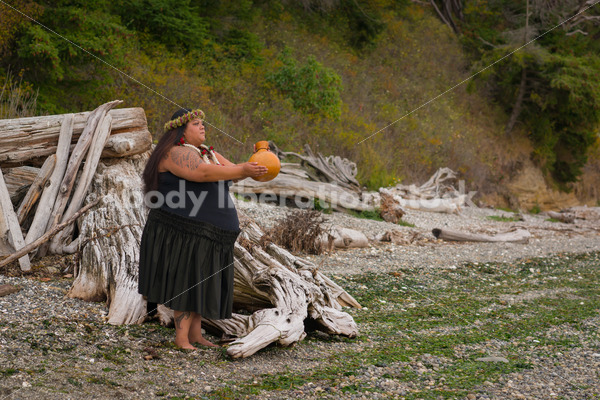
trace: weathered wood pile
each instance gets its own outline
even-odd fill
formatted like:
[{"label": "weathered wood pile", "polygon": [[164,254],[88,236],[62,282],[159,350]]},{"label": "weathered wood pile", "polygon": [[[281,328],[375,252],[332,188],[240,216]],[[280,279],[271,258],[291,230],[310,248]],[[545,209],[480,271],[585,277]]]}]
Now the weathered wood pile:
[{"label": "weathered wood pile", "polygon": [[[92,301],[106,301],[109,307],[108,322],[115,324],[142,323],[148,316],[147,303],[137,292],[139,244],[147,213],[142,192],[141,173],[148,157],[151,140],[142,109],[111,110],[119,101],[105,104],[90,113],[0,121],[0,172],[6,169],[17,211],[11,201],[11,194],[0,174],[0,196],[2,207],[0,218],[0,237],[10,238],[6,246],[12,254],[0,262],[0,266],[20,257],[28,261],[28,254],[38,257],[46,253],[80,252],[76,277],[67,296]],[[249,315],[236,314],[229,320],[205,321],[206,325],[235,338],[227,350],[232,357],[246,357],[273,342],[287,345],[304,338],[304,321],[309,318],[319,330],[329,333],[355,337],[359,331],[352,317],[341,310],[342,306],[361,307],[352,297],[318,270],[315,265],[271,243],[263,243],[263,233],[257,225],[244,216],[239,216],[244,229],[235,250],[235,272],[234,303],[236,308],[253,314]],[[172,321],[172,311],[159,306],[160,319],[166,324]],[[32,184],[24,197],[18,195],[24,183]],[[26,271],[30,266],[24,262],[20,267]],[[77,219],[77,230],[72,224]],[[35,211],[33,219],[27,216]]]},{"label": "weathered wood pile", "polygon": [[[0,131],[2,135],[0,142],[0,168],[7,171],[6,179],[0,174],[0,202],[2,206],[2,214],[0,220],[0,237],[8,238],[8,243],[4,242],[4,249],[10,251],[26,248],[40,258],[49,252],[55,254],[72,253],[77,249],[78,241],[73,238],[73,223],[66,224],[81,208],[101,157],[125,157],[148,151],[151,145],[151,136],[148,131],[144,112],[141,108],[112,110],[121,100],[104,104],[92,112],[5,120],[0,120]],[[30,270],[29,254],[25,253],[19,260],[22,271]],[[19,194],[29,182],[29,188],[21,200]],[[29,246],[43,237],[47,240],[35,247]],[[13,201],[17,202],[17,211],[13,206]],[[58,226],[62,227],[61,231],[54,230]],[[54,237],[46,234],[52,232]]]},{"label": "weathered wood pile", "polygon": [[279,176],[271,181],[264,183],[246,180],[232,186],[231,191],[261,200],[288,204],[292,202],[297,207],[312,207],[314,199],[320,201],[323,208],[327,207],[339,211],[373,211],[378,209],[385,221],[397,223],[404,214],[403,208],[432,212],[459,213],[461,208],[467,205],[474,193],[467,194],[456,188],[457,174],[449,168],[440,168],[427,182],[420,186],[399,184],[393,187],[381,188],[376,192],[366,190],[356,181],[357,167],[355,163],[337,156],[324,156],[319,153],[315,154],[306,144],[304,155],[282,151],[270,142],[271,149],[281,158],[289,157],[299,159],[297,163],[283,162]]},{"label": "weathered wood pile", "polygon": [[418,187],[414,184],[408,185],[399,184],[393,187],[380,189],[380,194],[390,196],[395,200],[400,207],[422,211],[450,213],[459,213],[461,208],[467,205],[474,193],[464,193],[464,188],[456,188],[457,178],[457,173],[448,168],[440,168],[427,182]]},{"label": "weathered wood pile", "polygon": [[282,163],[279,175],[274,179],[268,182],[258,182],[251,180],[245,180],[235,184],[230,189],[235,193],[247,195],[268,201],[278,201],[284,204],[292,202],[294,206],[306,208],[313,205],[313,200],[317,199],[333,209],[338,211],[351,210],[363,211],[375,209],[375,204],[370,196],[366,196],[356,178],[357,168],[355,163],[337,156],[331,156],[325,157],[319,153],[314,154],[307,144],[304,149],[307,154],[303,155],[292,152],[283,152],[270,142],[271,150],[281,158],[290,157],[299,159],[301,162],[291,163]]}]

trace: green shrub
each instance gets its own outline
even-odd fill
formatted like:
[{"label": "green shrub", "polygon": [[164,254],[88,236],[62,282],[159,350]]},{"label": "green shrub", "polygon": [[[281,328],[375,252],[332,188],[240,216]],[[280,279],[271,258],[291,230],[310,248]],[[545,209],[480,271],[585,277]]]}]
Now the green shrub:
[{"label": "green shrub", "polygon": [[369,210],[357,211],[351,210],[350,213],[351,214],[358,218],[375,220],[376,221],[383,221],[379,208],[374,210]]},{"label": "green shrub", "polygon": [[342,87],[341,79],[332,69],[325,67],[316,60],[314,56],[309,56],[304,64],[298,65],[297,61],[292,57],[290,48],[285,48],[278,59],[282,64],[278,70],[267,77],[284,95],[292,99],[295,108],[308,113],[321,114],[336,119],[340,117],[342,101],[340,94]]}]

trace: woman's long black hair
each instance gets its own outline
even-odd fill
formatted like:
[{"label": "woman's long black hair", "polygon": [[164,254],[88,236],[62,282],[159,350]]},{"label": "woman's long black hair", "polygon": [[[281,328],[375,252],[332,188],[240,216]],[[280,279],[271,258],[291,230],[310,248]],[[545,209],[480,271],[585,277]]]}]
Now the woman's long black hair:
[{"label": "woman's long black hair", "polygon": [[[160,161],[161,161],[173,146],[179,144],[180,140],[183,136],[187,124],[167,131],[160,139],[149,158],[142,175],[142,179],[144,184],[144,194],[158,189],[159,173],[158,169]],[[175,112],[171,118],[172,120],[192,111],[191,109],[180,109]]]}]

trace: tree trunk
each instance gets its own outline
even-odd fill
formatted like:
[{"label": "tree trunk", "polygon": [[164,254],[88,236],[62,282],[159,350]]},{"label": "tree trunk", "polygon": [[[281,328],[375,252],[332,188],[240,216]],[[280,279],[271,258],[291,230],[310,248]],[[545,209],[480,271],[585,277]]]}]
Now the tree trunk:
[{"label": "tree trunk", "polygon": [[98,207],[88,213],[80,223],[79,247],[82,253],[80,265],[68,296],[89,301],[106,301],[109,308],[108,322],[112,324],[129,324],[141,322],[146,315],[146,303],[137,291],[139,244],[146,217],[146,212],[141,191],[142,183],[140,176],[149,153],[147,153],[127,159],[106,160],[100,164],[91,186],[86,203],[97,197],[101,199]]},{"label": "tree trunk", "polygon": [[526,90],[527,74],[526,69],[527,68],[523,67],[521,76],[521,80],[516,101],[510,116],[509,120],[505,129],[505,134],[510,137],[512,131],[522,111],[523,106],[523,102],[525,95]]}]

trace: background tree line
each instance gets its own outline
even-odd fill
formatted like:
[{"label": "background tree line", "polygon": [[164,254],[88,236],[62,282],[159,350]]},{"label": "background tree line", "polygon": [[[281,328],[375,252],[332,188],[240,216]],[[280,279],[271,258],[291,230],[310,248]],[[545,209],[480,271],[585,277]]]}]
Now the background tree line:
[{"label": "background tree line", "polygon": [[566,19],[588,4],[582,1],[519,1],[493,0],[413,2],[385,0],[322,0],[280,1],[101,0],[14,0],[6,2],[57,33],[51,32],[2,4],[0,31],[0,79],[3,113],[41,114],[85,111],[114,98],[124,99],[126,106],[140,106],[146,110],[150,129],[158,137],[162,124],[178,106],[202,106],[213,129],[210,141],[241,160],[249,155],[251,146],[244,146],[218,131],[224,131],[243,143],[269,138],[285,149],[299,150],[305,142],[325,154],[338,154],[359,162],[360,180],[372,189],[399,181],[419,181],[443,165],[459,171],[480,191],[494,191],[515,172],[520,159],[531,156],[565,189],[579,177],[588,157],[597,151],[600,111],[599,5],[551,32],[477,76],[468,89],[461,87],[416,112],[410,112],[440,93]]}]

